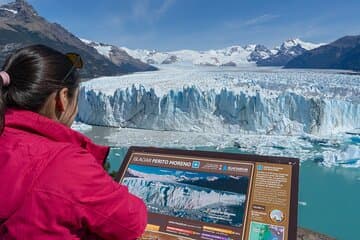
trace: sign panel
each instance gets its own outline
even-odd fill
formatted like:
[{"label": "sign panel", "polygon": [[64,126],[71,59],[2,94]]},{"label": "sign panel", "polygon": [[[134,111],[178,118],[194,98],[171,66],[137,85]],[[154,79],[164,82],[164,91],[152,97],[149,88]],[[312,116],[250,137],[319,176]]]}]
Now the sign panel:
[{"label": "sign panel", "polygon": [[296,239],[297,211],[299,161],[297,159],[211,152],[151,148],[131,147],[119,171],[117,180],[128,186],[129,191],[144,200],[148,209],[148,225],[143,239],[198,239],[221,240],[239,239],[254,240],[281,240]]}]

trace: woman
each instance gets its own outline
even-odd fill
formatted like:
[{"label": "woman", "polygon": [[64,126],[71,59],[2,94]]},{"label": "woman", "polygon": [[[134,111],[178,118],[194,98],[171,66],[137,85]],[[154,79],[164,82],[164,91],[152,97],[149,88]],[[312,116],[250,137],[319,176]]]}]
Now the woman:
[{"label": "woman", "polygon": [[34,45],[19,50],[7,59],[0,74],[0,239],[90,239],[94,237],[102,239],[136,239],[143,233],[146,223],[146,208],[142,201],[128,192],[127,188],[116,183],[104,170],[102,166],[109,149],[94,144],[86,137],[69,128],[77,113],[77,100],[80,79],[76,68],[82,65],[81,57],[73,54],[65,55],[43,45]]}]

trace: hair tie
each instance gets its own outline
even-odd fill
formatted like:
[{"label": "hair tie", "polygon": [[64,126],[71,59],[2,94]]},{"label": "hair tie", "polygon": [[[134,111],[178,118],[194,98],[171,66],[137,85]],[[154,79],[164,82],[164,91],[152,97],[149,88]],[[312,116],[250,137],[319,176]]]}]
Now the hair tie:
[{"label": "hair tie", "polygon": [[10,83],[10,77],[8,73],[4,71],[2,71],[1,70],[0,75],[2,78],[3,82],[3,86],[8,86]]}]

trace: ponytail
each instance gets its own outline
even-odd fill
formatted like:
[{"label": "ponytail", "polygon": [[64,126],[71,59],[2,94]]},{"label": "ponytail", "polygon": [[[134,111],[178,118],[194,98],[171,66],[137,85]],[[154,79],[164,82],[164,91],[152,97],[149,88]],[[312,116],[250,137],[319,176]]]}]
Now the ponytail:
[{"label": "ponytail", "polygon": [[68,57],[62,53],[43,45],[34,45],[22,48],[16,51],[10,56],[6,60],[0,73],[0,137],[3,132],[5,125],[5,113],[7,108],[15,108],[27,110],[35,112],[39,112],[49,96],[53,93],[65,88],[69,88],[69,96],[73,97],[80,82],[80,78],[78,72],[74,69],[74,65]]}]

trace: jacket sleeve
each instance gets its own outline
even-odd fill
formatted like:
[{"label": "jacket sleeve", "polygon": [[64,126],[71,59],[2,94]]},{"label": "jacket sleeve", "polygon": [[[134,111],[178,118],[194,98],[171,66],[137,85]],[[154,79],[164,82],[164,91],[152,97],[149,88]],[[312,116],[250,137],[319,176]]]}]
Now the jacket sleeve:
[{"label": "jacket sleeve", "polygon": [[[119,184],[111,178],[93,156],[86,151],[75,147],[70,146],[64,149],[57,154],[55,159],[49,164],[44,172],[39,179],[38,183],[34,191],[44,192],[63,199],[65,206],[56,206],[54,209],[56,217],[60,219],[71,219],[70,223],[66,223],[68,226],[73,224],[72,228],[84,228],[102,238],[103,239],[137,239],[143,232],[147,222],[147,213],[146,208],[142,200],[129,193],[127,187]],[[70,217],[68,212],[72,212],[74,215]],[[69,210],[60,209],[63,207]]]}]

